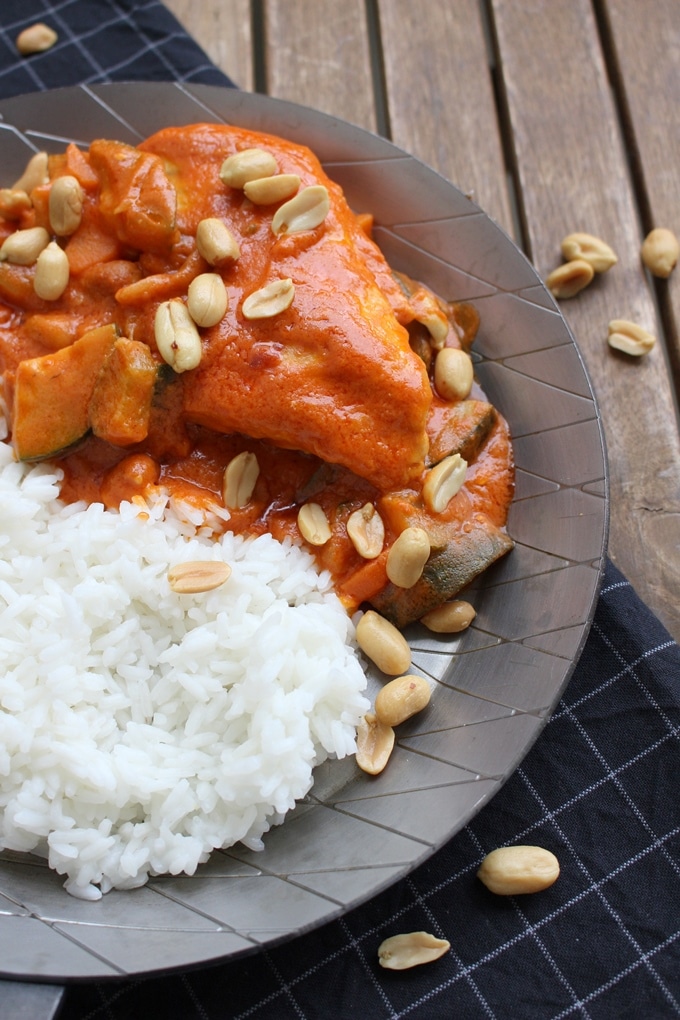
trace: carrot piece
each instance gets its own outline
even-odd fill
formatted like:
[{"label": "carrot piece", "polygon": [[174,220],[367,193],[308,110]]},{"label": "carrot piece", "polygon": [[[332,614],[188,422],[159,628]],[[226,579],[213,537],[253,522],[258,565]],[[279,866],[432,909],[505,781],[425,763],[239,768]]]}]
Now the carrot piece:
[{"label": "carrot piece", "polygon": [[99,178],[90,165],[87,155],[80,150],[74,143],[69,143],[66,149],[66,154],[65,173],[74,176],[86,191],[93,191],[99,186]]},{"label": "carrot piece", "polygon": [[55,351],[63,348],[74,342],[81,324],[78,319],[67,313],[38,313],[26,316],[24,327],[26,338],[48,350]]},{"label": "carrot piece", "polygon": [[385,587],[387,583],[386,565],[387,551],[385,550],[376,559],[366,561],[352,574],[339,585],[338,592],[343,601],[349,600],[358,606],[363,602],[369,600]]},{"label": "carrot piece", "polygon": [[118,258],[120,254],[120,245],[117,238],[110,232],[105,229],[94,207],[86,204],[83,219],[78,229],[69,239],[65,249],[69,262],[70,271],[73,275],[78,275],[93,266]]},{"label": "carrot piece", "polygon": [[374,216],[370,213],[359,213],[357,216],[357,220],[360,227],[367,237],[372,238],[374,222]]},{"label": "carrot piece", "polygon": [[47,307],[45,302],[36,295],[33,286],[34,267],[14,265],[3,261],[0,265],[0,298],[9,305],[16,306],[24,310],[42,310]]},{"label": "carrot piece", "polygon": [[184,262],[178,269],[147,276],[121,287],[115,294],[116,300],[122,306],[142,307],[147,306],[150,302],[165,300],[185,294],[191,281],[201,273],[210,268],[197,250],[189,254]]}]

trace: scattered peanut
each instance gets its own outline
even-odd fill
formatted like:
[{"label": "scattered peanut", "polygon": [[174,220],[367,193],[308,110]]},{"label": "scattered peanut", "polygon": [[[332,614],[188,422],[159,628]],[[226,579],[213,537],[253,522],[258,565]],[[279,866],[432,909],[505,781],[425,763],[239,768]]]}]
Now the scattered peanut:
[{"label": "scattered peanut", "polygon": [[442,350],[450,330],[450,324],[448,318],[434,296],[423,289],[419,293],[418,305],[416,315],[416,320],[426,327],[430,335],[432,346],[435,350]]},{"label": "scattered peanut", "polygon": [[609,346],[632,356],[639,357],[647,353],[654,347],[656,340],[654,336],[642,327],[630,321],[617,319],[609,322],[608,329],[608,342]]},{"label": "scattered peanut", "polygon": [[446,347],[438,351],[435,361],[434,377],[436,390],[441,397],[446,400],[463,400],[469,396],[473,382],[473,365],[470,356],[462,349]]},{"label": "scattered peanut", "polygon": [[233,263],[239,258],[240,252],[238,243],[225,223],[217,217],[209,217],[199,221],[196,232],[196,246],[201,256],[212,266],[220,266],[226,263]]},{"label": "scattered peanut", "polygon": [[323,546],[331,539],[331,529],[326,515],[323,509],[318,503],[310,502],[303,505],[299,510],[297,520],[299,529],[304,539],[314,546]]},{"label": "scattered peanut", "polygon": [[673,232],[665,228],[655,228],[646,237],[641,248],[641,257],[644,264],[654,276],[667,279],[677,263],[680,256],[680,245],[676,236]]},{"label": "scattered peanut", "polygon": [[380,554],[383,548],[385,536],[385,531],[382,519],[372,503],[367,503],[359,509],[351,514],[347,522],[347,531],[350,539],[356,551],[365,559],[374,559]]},{"label": "scattered peanut", "polygon": [[360,619],[356,628],[356,638],[360,648],[375,664],[384,673],[395,676],[406,672],[411,664],[411,652],[407,641],[400,631],[392,624],[373,610],[367,610]]},{"label": "scattered peanut", "polygon": [[272,220],[272,232],[277,235],[294,233],[315,228],[323,222],[328,214],[330,207],[329,193],[324,185],[313,185],[303,189],[278,209]]},{"label": "scattered peanut", "polygon": [[42,227],[32,227],[24,230],[18,230],[8,236],[0,247],[0,261],[6,261],[16,265],[33,265],[42,251],[46,248],[50,241],[49,233]]},{"label": "scattered peanut", "polygon": [[546,280],[547,287],[556,298],[565,299],[573,297],[586,287],[592,280],[595,274],[593,267],[590,263],[581,258],[576,258],[558,267],[549,274]]},{"label": "scattered peanut", "polygon": [[595,236],[587,233],[578,232],[567,235],[562,241],[561,250],[566,261],[581,260],[588,262],[592,267],[595,273],[601,273],[606,271],[618,262],[618,258],[612,248],[606,242]]},{"label": "scattered peanut", "polygon": [[201,361],[202,353],[202,342],[196,326],[184,302],[179,298],[173,298],[160,304],[155,314],[154,331],[157,348],[164,361],[171,366],[177,374],[196,368]]},{"label": "scattered peanut", "polygon": [[424,615],[420,621],[430,630],[436,633],[457,633],[468,628],[476,615],[474,608],[466,601],[458,600],[442,604]]},{"label": "scattered peanut", "polygon": [[61,297],[69,282],[70,270],[68,259],[66,253],[56,242],[52,241],[42,250],[37,259],[33,284],[36,295],[44,300],[53,301]]},{"label": "scattered peanut", "polygon": [[199,327],[208,328],[214,326],[223,318],[228,306],[228,297],[225,285],[220,275],[215,273],[202,273],[195,277],[189,285],[187,297],[187,307],[192,319]]},{"label": "scattered peanut", "polygon": [[264,205],[273,204],[289,198],[296,193],[300,185],[300,177],[295,174],[279,174],[273,176],[261,178],[246,182],[243,189],[246,197],[256,205]]},{"label": "scattered peanut", "polygon": [[29,55],[46,51],[52,47],[56,42],[58,38],[56,31],[44,23],[35,23],[22,31],[17,37],[15,43],[18,51],[23,55]]},{"label": "scattered peanut", "polygon": [[225,470],[223,480],[223,498],[226,507],[230,509],[240,509],[246,506],[252,497],[259,474],[259,465],[255,453],[244,451],[231,460]]},{"label": "scattered peanut", "polygon": [[231,567],[227,563],[219,561],[190,561],[174,565],[168,572],[168,579],[171,590],[179,594],[194,594],[213,590],[225,583],[231,574]]},{"label": "scattered peanut", "polygon": [[289,308],[295,297],[295,288],[290,278],[275,280],[249,295],[242,303],[242,312],[245,318],[250,320],[272,318]]},{"label": "scattered peanut", "polygon": [[427,473],[423,489],[423,497],[427,507],[437,513],[442,513],[464,483],[467,469],[467,462],[457,453],[446,458],[432,468]]},{"label": "scattered peanut", "polygon": [[357,728],[356,748],[356,761],[359,768],[371,775],[378,775],[385,767],[393,750],[395,739],[394,730],[390,726],[383,723],[372,713],[368,713],[360,722]]},{"label": "scattered peanut", "polygon": [[418,527],[407,527],[397,538],[389,550],[386,561],[386,570],[389,580],[399,587],[410,588],[419,580],[430,554],[430,539],[425,529]]},{"label": "scattered peanut", "polygon": [[19,220],[23,213],[32,207],[32,202],[27,192],[21,189],[2,188],[0,191],[0,216],[6,220]]},{"label": "scattered peanut", "polygon": [[381,688],[376,697],[374,709],[377,719],[383,724],[395,727],[421,711],[426,707],[431,698],[431,687],[426,679],[418,675],[406,675],[394,679]]},{"label": "scattered peanut", "polygon": [[83,210],[83,191],[77,179],[70,175],[64,175],[55,179],[50,189],[49,200],[49,219],[52,232],[59,236],[69,236],[75,232],[81,223]]},{"label": "scattered peanut", "polygon": [[29,160],[20,178],[16,180],[12,187],[12,190],[23,190],[30,194],[33,189],[47,183],[49,179],[48,172],[48,153],[41,151],[34,154]]},{"label": "scattered peanut", "polygon": [[499,848],[486,855],[476,875],[490,891],[499,895],[516,895],[536,892],[546,889],[556,881],[560,872],[559,862],[553,853],[540,847],[534,846],[519,845]]},{"label": "scattered peanut", "polygon": [[423,931],[417,931],[393,936],[383,941],[378,949],[379,964],[384,968],[394,970],[401,970],[435,961],[441,957],[450,950],[450,942]]},{"label": "scattered peanut", "polygon": [[238,152],[225,159],[221,167],[219,175],[223,183],[233,188],[243,188],[247,182],[258,179],[272,176],[278,171],[276,160],[272,153],[259,148],[250,148]]}]

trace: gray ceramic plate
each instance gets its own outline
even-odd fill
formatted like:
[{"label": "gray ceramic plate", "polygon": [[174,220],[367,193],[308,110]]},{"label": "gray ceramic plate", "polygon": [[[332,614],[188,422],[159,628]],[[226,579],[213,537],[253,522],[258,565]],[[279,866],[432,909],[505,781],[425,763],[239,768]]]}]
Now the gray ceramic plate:
[{"label": "gray ceramic plate", "polygon": [[340,915],[409,872],[458,831],[501,787],[539,734],[566,685],[588,634],[602,571],[607,525],[606,465],[598,411],[579,353],[562,317],[531,266],[500,229],[461,192],[418,161],[379,138],[317,112],[267,98],[220,88],[132,84],[68,89],[0,102],[0,182],[13,181],[34,149],[60,150],[68,139],[85,145],[95,137],[110,137],[134,143],[163,126],[216,119],[275,133],[312,146],[356,210],[375,213],[376,237],[392,266],[427,282],[445,298],[472,301],[481,313],[477,375],[488,395],[509,420],[516,452],[517,488],[508,526],[517,548],[485,576],[470,597],[478,612],[473,626],[459,637],[442,639],[412,627],[413,666],[440,682],[429,710],[403,725],[390,767],[377,780],[360,773],[352,760],[321,767],[312,794],[279,829],[271,831],[261,854],[238,849],[215,853],[193,878],[158,878],[139,891],[111,893],[95,904],[72,899],[40,860],[11,853],[0,854],[0,976],[58,982],[155,972],[241,955],[300,933]]}]

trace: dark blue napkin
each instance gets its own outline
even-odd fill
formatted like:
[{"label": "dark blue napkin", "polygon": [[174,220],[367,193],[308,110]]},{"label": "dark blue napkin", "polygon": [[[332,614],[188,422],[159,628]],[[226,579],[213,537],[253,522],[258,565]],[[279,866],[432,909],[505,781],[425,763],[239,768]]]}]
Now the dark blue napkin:
[{"label": "dark blue napkin", "polygon": [[[59,1020],[145,1020],[149,1017],[259,1020],[440,1018],[518,1020],[576,1017],[653,1019],[680,1015],[680,800],[679,795],[680,649],[615,568],[609,563],[590,636],[570,683],[549,724],[512,778],[476,819],[412,875],[344,917],[291,942],[240,961],[155,979],[71,986],[66,989]],[[231,85],[157,0],[3,0],[0,17],[0,97],[72,84],[143,79]],[[474,876],[484,855],[501,844],[536,844],[554,851],[562,865],[560,879],[548,890],[532,896],[501,898],[489,893]],[[451,940],[451,952],[432,965],[402,972],[385,972],[377,964],[377,947],[386,936],[420,928]],[[60,37],[56,45],[44,54],[19,59],[13,42],[19,31],[37,20],[53,25]]]},{"label": "dark blue napkin", "polygon": [[[3,0],[0,6],[0,97],[5,98],[38,90],[93,83],[137,80],[154,81],[173,81],[232,86],[231,81],[211,63],[204,52],[186,33],[168,9],[157,0]],[[48,51],[21,58],[14,43],[20,31],[36,23],[44,23],[56,31],[59,39]]]}]

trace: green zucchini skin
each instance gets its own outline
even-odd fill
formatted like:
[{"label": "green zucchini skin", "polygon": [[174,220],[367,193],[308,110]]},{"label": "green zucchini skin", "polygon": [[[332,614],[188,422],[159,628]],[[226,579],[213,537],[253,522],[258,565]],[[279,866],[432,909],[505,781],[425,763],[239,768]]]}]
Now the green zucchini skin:
[{"label": "green zucchini skin", "polygon": [[391,582],[371,600],[372,607],[390,622],[400,629],[424,616],[427,612],[452,599],[475,578],[514,547],[514,543],[508,534],[480,515],[476,516],[469,531],[462,530],[441,549],[433,551],[423,571],[421,578],[410,589],[400,588]]}]

